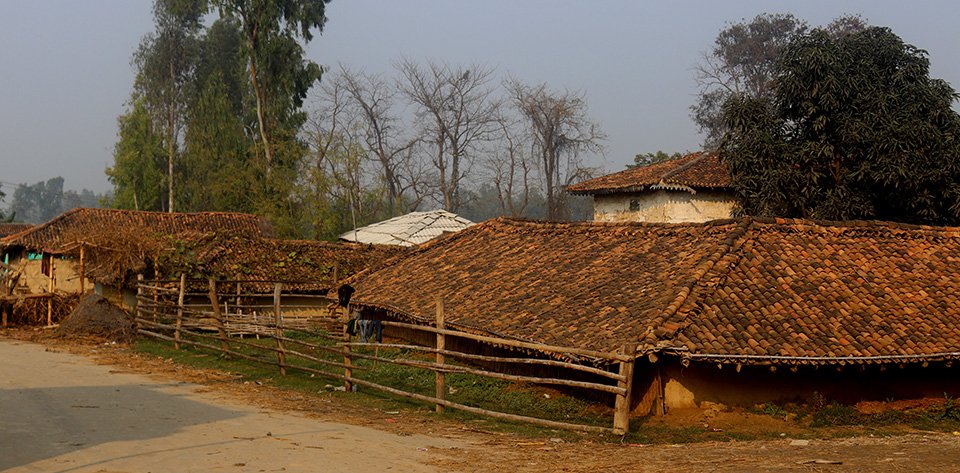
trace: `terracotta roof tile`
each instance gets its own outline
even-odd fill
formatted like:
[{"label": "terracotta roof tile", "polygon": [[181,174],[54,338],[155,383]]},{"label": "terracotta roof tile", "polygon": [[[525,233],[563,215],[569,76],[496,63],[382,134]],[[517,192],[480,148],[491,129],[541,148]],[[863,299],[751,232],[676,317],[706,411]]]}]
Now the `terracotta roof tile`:
[{"label": "terracotta roof tile", "polygon": [[258,216],[249,214],[218,212],[188,213],[172,213],[109,209],[77,208],[66,212],[45,223],[0,239],[0,247],[20,247],[37,250],[59,250],[73,242],[63,240],[69,236],[87,233],[108,232],[113,229],[136,227],[144,227],[156,233],[169,235],[186,232],[222,231],[259,236],[273,236],[272,228]]},{"label": "terracotta roof tile", "polygon": [[614,352],[627,341],[640,341],[644,350],[657,350],[733,363],[774,362],[794,363],[879,362],[960,357],[960,334],[954,329],[960,322],[960,228],[934,228],[875,222],[836,223],[778,219],[740,219],[697,224],[583,223],[542,223],[501,219],[482,223],[436,243],[426,245],[384,267],[361,275],[350,283],[357,287],[356,304],[382,308],[404,317],[425,322],[432,320],[435,296],[445,299],[448,323],[469,330],[552,344]]},{"label": "terracotta roof tile", "polygon": [[626,170],[592,179],[567,187],[567,191],[574,194],[602,194],[620,192],[639,192],[660,186],[668,188],[672,186],[699,189],[728,189],[731,185],[730,172],[714,153],[696,152],[679,158],[644,166],[631,168]]}]

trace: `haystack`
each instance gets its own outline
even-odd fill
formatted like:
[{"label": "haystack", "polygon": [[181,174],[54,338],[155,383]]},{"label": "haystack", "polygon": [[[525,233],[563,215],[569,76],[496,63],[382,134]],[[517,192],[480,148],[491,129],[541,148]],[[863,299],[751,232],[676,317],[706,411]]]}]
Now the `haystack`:
[{"label": "haystack", "polygon": [[77,307],[66,319],[62,321],[56,333],[61,337],[80,336],[94,336],[117,342],[130,342],[137,334],[134,320],[124,311],[103,297],[96,294],[88,294],[82,299]]}]

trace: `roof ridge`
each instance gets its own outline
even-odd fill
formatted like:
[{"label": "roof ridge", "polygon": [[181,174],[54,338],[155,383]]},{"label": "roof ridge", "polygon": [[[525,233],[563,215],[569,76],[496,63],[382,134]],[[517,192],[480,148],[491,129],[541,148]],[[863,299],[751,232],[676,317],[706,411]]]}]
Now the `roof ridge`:
[{"label": "roof ridge", "polygon": [[711,154],[703,151],[699,151],[677,159],[679,160],[687,157],[691,158],[688,161],[678,166],[667,171],[661,176],[660,181],[663,182],[676,175],[687,170],[707,157],[712,155]]},{"label": "roof ridge", "polygon": [[651,322],[644,336],[645,340],[640,340],[648,345],[647,349],[654,349],[659,335],[664,331],[664,326],[684,305],[695,290],[707,276],[712,275],[711,271],[716,267],[719,262],[733,250],[746,234],[753,223],[753,219],[749,217],[736,219],[737,225],[730,232],[714,254],[700,265],[695,271],[690,282],[680,287],[674,299],[664,308],[659,316]]}]

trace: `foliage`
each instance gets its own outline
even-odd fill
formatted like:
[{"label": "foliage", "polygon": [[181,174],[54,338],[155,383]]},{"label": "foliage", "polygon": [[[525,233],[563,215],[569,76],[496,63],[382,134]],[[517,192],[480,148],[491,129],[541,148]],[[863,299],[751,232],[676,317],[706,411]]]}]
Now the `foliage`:
[{"label": "foliage", "polygon": [[673,154],[669,154],[661,150],[654,152],[649,152],[641,154],[637,154],[634,159],[634,164],[628,164],[627,168],[641,167],[666,161],[679,158],[683,156],[683,154],[675,151]]},{"label": "foliage", "polygon": [[957,95],[947,82],[930,78],[926,52],[905,43],[887,28],[874,27],[837,37],[820,28],[796,38],[780,52],[775,69],[774,95],[770,98],[733,98],[726,103],[724,121],[731,131],[722,153],[732,172],[741,214],[843,220],[852,219],[879,219],[917,223],[954,225],[960,222],[960,118],[950,107]]},{"label": "foliage", "polygon": [[[730,24],[719,33],[711,50],[703,54],[702,62],[695,67],[699,90],[696,101],[690,108],[692,118],[704,135],[704,149],[716,149],[727,130],[723,117],[722,105],[732,98],[766,98],[771,96],[773,79],[776,60],[782,48],[795,38],[808,32],[807,23],[791,14],[773,13],[763,13],[748,21]],[[825,29],[833,36],[837,37],[866,28],[865,20],[856,15],[846,15],[833,20]]]},{"label": "foliage", "polygon": [[107,177],[113,185],[113,196],[108,205],[115,208],[143,210],[162,210],[164,193],[164,180],[163,163],[165,157],[161,138],[154,130],[153,123],[142,99],[134,99],[129,111],[118,119],[119,127],[119,139],[114,150],[114,165],[106,170]]}]

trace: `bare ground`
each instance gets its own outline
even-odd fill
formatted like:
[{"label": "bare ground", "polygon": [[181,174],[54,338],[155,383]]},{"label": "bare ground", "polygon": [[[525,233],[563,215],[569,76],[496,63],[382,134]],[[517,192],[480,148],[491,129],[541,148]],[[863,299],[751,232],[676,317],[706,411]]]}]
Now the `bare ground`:
[{"label": "bare ground", "polygon": [[[960,472],[960,434],[909,431],[897,436],[875,436],[865,427],[858,436],[846,438],[811,438],[811,431],[773,418],[742,413],[722,413],[682,412],[651,421],[677,428],[709,424],[711,428],[784,432],[778,440],[711,442],[676,445],[630,444],[608,436],[555,434],[534,438],[483,429],[483,422],[463,422],[428,414],[427,410],[384,410],[368,403],[345,402],[326,393],[307,395],[246,382],[229,373],[184,367],[165,360],[135,353],[122,346],[92,342],[84,343],[60,341],[37,335],[37,331],[4,331],[0,338],[28,339],[45,344],[48,350],[76,353],[109,367],[111,373],[146,375],[159,383],[184,382],[200,385],[197,391],[227,405],[241,404],[270,413],[343,426],[356,426],[388,434],[385,438],[408,439],[415,436],[419,445],[429,445],[429,456],[405,443],[394,451],[410,457],[398,471],[411,471],[413,464],[443,471],[486,472],[510,470],[518,472],[596,472],[600,471],[671,472],[765,472],[771,471],[824,472],[929,471]],[[281,458],[260,457],[261,467],[250,471],[268,471],[285,466],[291,452],[285,452]],[[348,446],[333,441],[325,451],[314,449],[319,458],[342,458]],[[382,464],[357,462],[353,471],[382,471]],[[247,466],[234,466],[230,471],[246,471]],[[818,430],[812,434],[832,435],[829,430]],[[205,453],[185,451],[182,455],[197,455]],[[178,471],[172,469],[154,468],[150,471]],[[17,359],[17,363],[30,363],[27,359]]]}]

